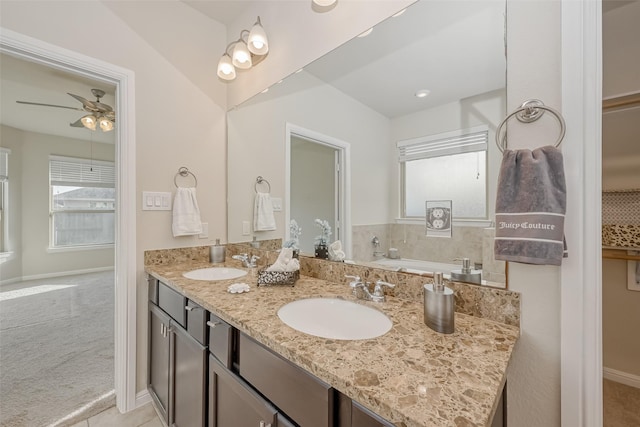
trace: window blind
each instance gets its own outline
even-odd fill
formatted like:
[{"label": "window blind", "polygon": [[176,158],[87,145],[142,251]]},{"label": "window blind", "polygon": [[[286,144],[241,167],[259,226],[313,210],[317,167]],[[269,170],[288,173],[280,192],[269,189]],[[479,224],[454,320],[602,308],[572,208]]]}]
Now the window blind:
[{"label": "window blind", "polygon": [[486,151],[488,142],[488,126],[479,126],[469,129],[444,133],[401,141],[397,143],[399,158],[400,162],[466,153],[471,152]]},{"label": "window blind", "polygon": [[113,162],[100,161],[56,156],[50,156],[50,181],[51,185],[86,187],[115,187],[115,168]]}]

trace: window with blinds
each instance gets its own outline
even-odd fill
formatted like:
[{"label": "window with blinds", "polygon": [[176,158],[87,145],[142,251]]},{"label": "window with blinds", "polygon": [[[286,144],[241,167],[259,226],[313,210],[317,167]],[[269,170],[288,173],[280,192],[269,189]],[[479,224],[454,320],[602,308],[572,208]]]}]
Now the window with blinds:
[{"label": "window with blinds", "polygon": [[9,149],[0,147],[0,253],[8,251],[8,206],[9,170],[8,160],[11,152]]},{"label": "window with blinds", "polygon": [[51,156],[49,163],[51,214],[51,247],[56,248],[104,245],[110,245],[114,243],[115,230],[115,167],[113,162],[109,162],[56,156]]},{"label": "window with blinds", "polygon": [[406,218],[424,218],[426,201],[451,200],[454,219],[487,219],[487,181],[486,172],[488,137],[488,126],[480,126],[475,128],[422,137],[398,142],[397,146],[401,172],[402,216]]}]

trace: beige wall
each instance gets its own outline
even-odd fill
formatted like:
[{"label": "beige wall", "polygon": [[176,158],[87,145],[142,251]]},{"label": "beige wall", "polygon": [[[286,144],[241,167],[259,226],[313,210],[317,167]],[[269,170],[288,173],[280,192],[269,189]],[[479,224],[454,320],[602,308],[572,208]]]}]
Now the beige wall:
[{"label": "beige wall", "polygon": [[637,327],[640,323],[640,292],[627,290],[627,262],[623,260],[603,259],[603,287],[602,291],[603,299],[603,361],[604,367],[629,374],[640,378],[640,342]]},{"label": "beige wall", "polygon": [[68,252],[48,253],[49,241],[49,155],[56,155],[83,158],[89,158],[93,152],[93,159],[113,161],[115,153],[114,146],[109,144],[95,143],[91,146],[89,141],[80,140],[29,132],[22,132],[22,162],[19,167],[22,177],[22,201],[20,215],[22,219],[22,276],[27,278],[71,271],[109,267],[114,265],[114,249],[108,248]]}]

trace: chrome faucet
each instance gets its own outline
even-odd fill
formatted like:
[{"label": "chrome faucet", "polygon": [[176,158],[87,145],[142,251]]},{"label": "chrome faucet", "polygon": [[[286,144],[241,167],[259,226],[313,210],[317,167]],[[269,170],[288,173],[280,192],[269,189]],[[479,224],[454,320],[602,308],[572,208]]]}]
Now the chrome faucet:
[{"label": "chrome faucet", "polygon": [[384,292],[384,287],[393,288],[396,286],[395,285],[381,280],[376,281],[373,293],[370,292],[367,282],[360,282],[356,283],[354,287],[356,292],[356,296],[357,298],[375,302],[385,302],[386,298]]},{"label": "chrome faucet", "polygon": [[384,252],[379,250],[380,246],[380,241],[378,237],[374,235],[371,241],[371,242],[374,247],[373,256],[375,257],[384,256]]},{"label": "chrome faucet", "polygon": [[242,261],[244,267],[249,268],[253,268],[257,267],[257,262],[260,258],[259,256],[253,255],[251,257],[246,253],[245,253],[237,255],[233,255],[232,258],[238,260]]}]

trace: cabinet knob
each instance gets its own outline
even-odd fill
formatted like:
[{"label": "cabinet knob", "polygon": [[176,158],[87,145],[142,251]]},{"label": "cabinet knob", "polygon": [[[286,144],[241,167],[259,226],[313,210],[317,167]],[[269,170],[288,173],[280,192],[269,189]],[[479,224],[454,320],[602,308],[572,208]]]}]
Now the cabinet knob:
[{"label": "cabinet knob", "polygon": [[207,325],[212,328],[214,328],[222,322],[219,321],[214,321],[216,322],[208,321],[207,320]]},{"label": "cabinet knob", "polygon": [[186,304],[185,309],[190,312],[194,310],[202,309],[203,308],[198,306],[194,307],[189,305],[187,305]]}]

